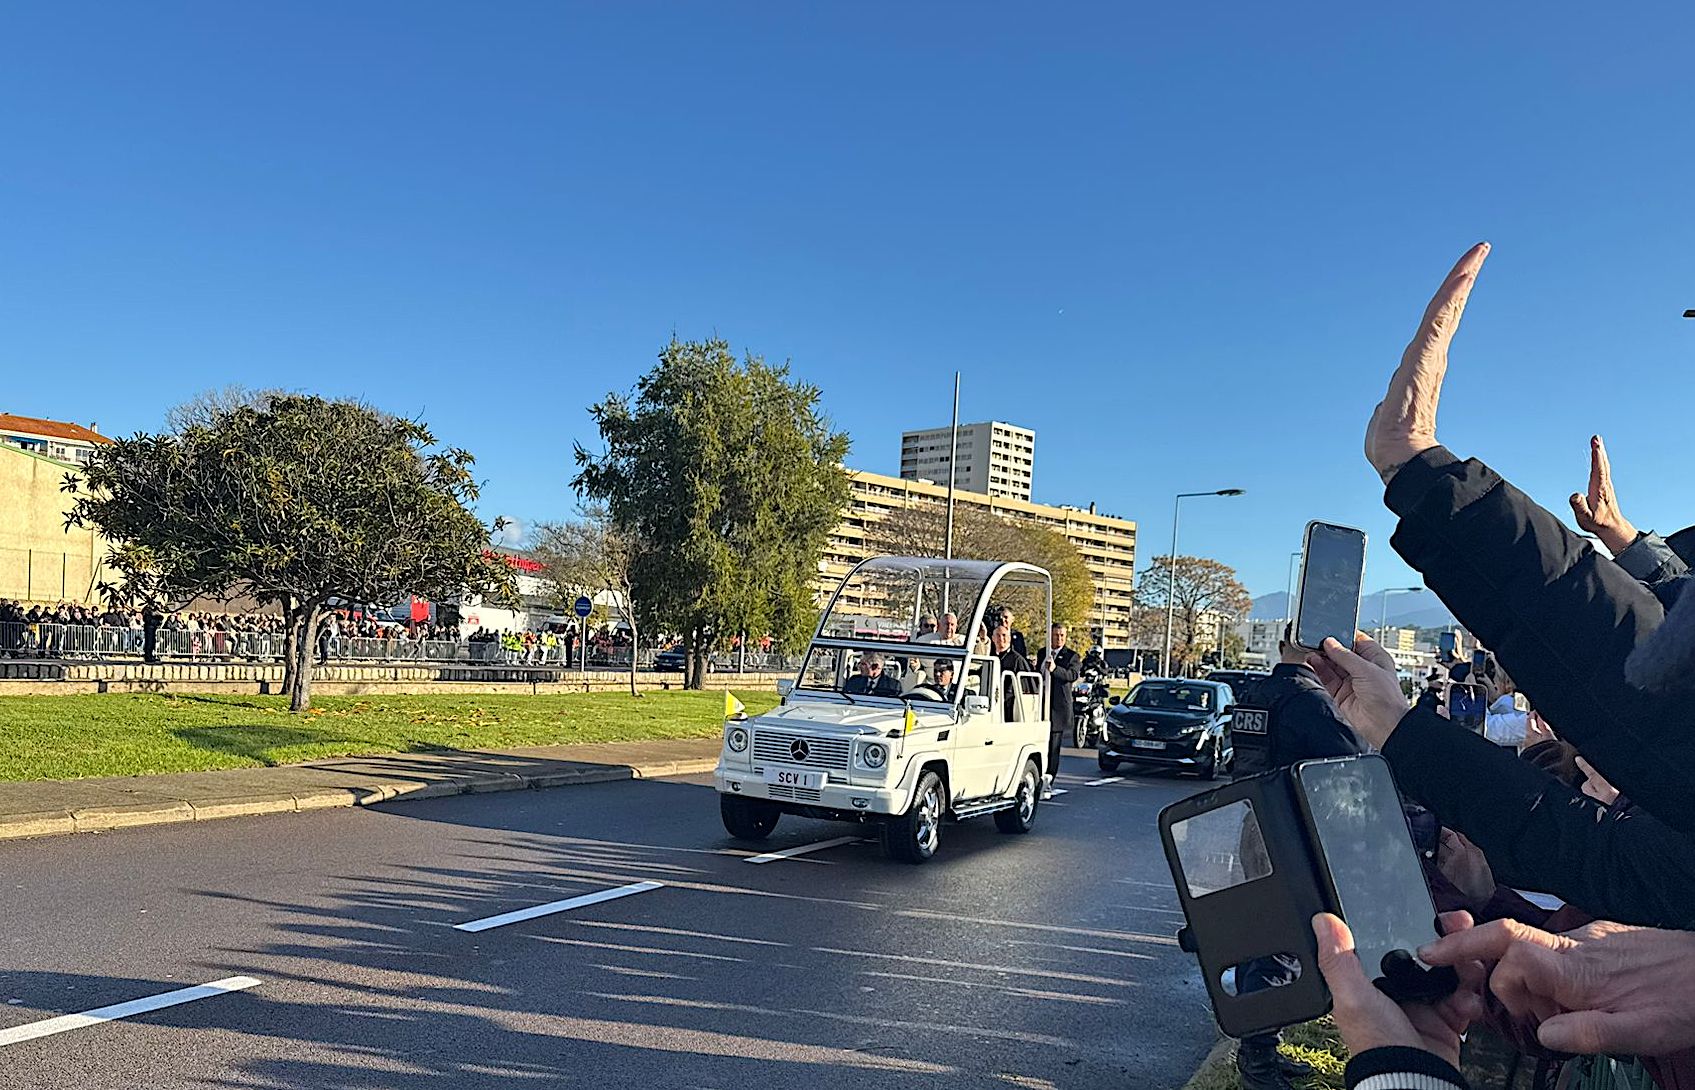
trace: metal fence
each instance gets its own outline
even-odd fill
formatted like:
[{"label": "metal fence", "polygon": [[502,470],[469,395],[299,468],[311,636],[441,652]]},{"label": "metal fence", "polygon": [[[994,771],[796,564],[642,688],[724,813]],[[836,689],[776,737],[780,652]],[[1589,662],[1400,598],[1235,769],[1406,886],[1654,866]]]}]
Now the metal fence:
[{"label": "metal fence", "polygon": [[[437,664],[486,664],[579,667],[583,663],[581,650],[567,658],[567,645],[538,642],[515,650],[493,641],[420,640],[385,637],[338,636],[314,645],[313,658],[320,661]],[[141,626],[124,627],[15,622],[0,622],[0,658],[99,661],[141,658],[146,648]],[[154,656],[174,661],[229,662],[273,662],[282,659],[285,638],[279,633],[161,628],[156,634]],[[799,661],[783,655],[730,651],[710,655],[708,669],[714,672],[793,672]],[[631,665],[631,649],[590,646],[585,662],[590,670],[627,671]],[[637,669],[682,671],[680,655],[647,647],[637,655]]]}]

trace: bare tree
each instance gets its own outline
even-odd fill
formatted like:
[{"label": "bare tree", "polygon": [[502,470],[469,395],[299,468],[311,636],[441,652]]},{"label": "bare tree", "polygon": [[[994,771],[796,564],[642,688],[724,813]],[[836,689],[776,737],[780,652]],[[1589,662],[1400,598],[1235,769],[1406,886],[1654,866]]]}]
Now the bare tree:
[{"label": "bare tree", "polygon": [[631,634],[630,695],[641,697],[637,683],[638,621],[634,603],[632,572],[637,548],[633,537],[614,523],[605,505],[590,505],[580,509],[578,518],[569,522],[540,524],[535,531],[534,555],[539,559],[561,602],[580,594],[594,595],[605,591],[612,600],[619,616],[628,626]]}]

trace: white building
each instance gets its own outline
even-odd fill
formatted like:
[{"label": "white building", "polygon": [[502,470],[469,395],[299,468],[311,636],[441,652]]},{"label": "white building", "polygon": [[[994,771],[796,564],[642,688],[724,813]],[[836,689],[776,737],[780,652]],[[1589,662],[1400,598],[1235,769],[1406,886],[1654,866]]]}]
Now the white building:
[{"label": "white building", "polygon": [[[1031,501],[1035,432],[996,420],[958,427],[958,463],[956,488],[987,495]],[[946,427],[902,433],[900,477],[907,480],[928,480],[944,486],[948,483],[952,429]]]},{"label": "white building", "polygon": [[87,463],[93,451],[99,446],[111,444],[112,440],[98,433],[94,428],[72,423],[0,413],[0,442],[57,461],[78,465]]}]

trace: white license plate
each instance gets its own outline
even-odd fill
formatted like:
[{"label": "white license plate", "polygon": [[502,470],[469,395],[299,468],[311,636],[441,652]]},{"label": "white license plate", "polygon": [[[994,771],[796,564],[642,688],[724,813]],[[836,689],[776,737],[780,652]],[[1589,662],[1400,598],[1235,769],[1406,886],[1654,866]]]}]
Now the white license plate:
[{"label": "white license plate", "polygon": [[768,784],[795,788],[820,789],[825,785],[826,773],[821,771],[805,771],[793,769],[766,767],[763,774],[764,782]]},{"label": "white license plate", "polygon": [[1132,739],[1130,743],[1132,747],[1142,749],[1164,749],[1165,745],[1163,742],[1139,739]]}]

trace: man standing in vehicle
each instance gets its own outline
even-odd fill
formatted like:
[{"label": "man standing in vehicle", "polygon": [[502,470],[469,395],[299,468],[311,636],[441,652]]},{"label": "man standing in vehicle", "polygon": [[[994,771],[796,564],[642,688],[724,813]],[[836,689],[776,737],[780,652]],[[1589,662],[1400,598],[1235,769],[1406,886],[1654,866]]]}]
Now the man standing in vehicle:
[{"label": "man standing in vehicle", "polygon": [[1057,623],[1050,628],[1050,644],[1038,653],[1038,666],[1046,674],[1049,693],[1049,741],[1043,797],[1044,801],[1052,797],[1052,787],[1059,769],[1063,738],[1074,726],[1073,686],[1080,675],[1081,657],[1066,645],[1067,628]]},{"label": "man standing in vehicle", "polygon": [[1015,687],[1018,683],[1016,675],[1034,672],[1029,660],[1012,646],[1012,615],[1003,606],[991,611],[986,620],[989,638],[989,652],[1000,662],[1004,716],[1007,721],[1014,721],[1014,707],[1018,692]]},{"label": "man standing in vehicle", "polygon": [[[1286,626],[1279,644],[1281,662],[1251,690],[1255,706],[1265,711],[1264,733],[1232,730],[1235,778],[1256,775],[1305,760],[1353,756],[1362,752],[1358,741],[1333,700],[1307,662],[1308,652],[1294,645],[1291,625]],[[1293,1090],[1289,1078],[1311,1074],[1309,1066],[1279,1055],[1279,1033],[1269,1032],[1240,1040],[1235,1061],[1243,1090]],[[1299,968],[1282,958],[1272,957],[1250,961],[1237,968],[1237,989],[1244,993],[1292,983]]]}]

